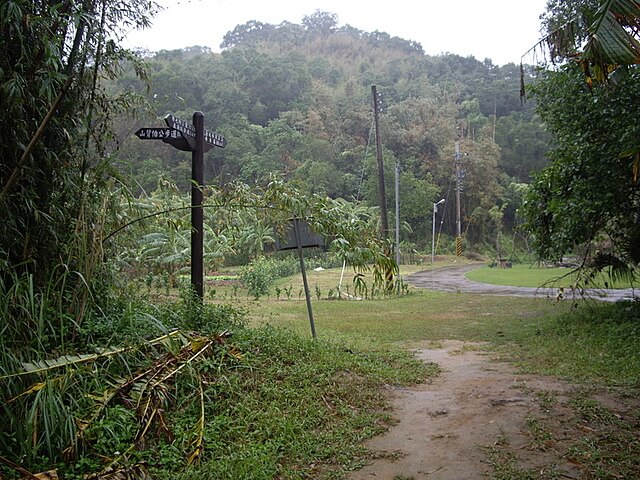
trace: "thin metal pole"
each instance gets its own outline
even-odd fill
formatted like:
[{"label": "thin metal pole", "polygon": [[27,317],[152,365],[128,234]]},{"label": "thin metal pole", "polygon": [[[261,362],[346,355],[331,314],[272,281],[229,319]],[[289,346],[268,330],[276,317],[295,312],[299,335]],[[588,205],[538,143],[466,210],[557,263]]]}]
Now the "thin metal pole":
[{"label": "thin metal pole", "polygon": [[201,301],[203,298],[203,279],[204,275],[203,260],[203,211],[202,204],[203,200],[204,172],[204,117],[202,112],[195,112],[193,115],[193,122],[196,134],[196,147],[192,154],[192,182],[191,191],[192,197],[191,220],[192,227],[191,234],[191,282],[195,293]]},{"label": "thin metal pole", "polygon": [[431,263],[433,266],[434,262],[435,240],[435,224],[437,208],[436,204],[434,202],[433,206],[432,223],[432,238],[431,259]]},{"label": "thin metal pole", "polygon": [[303,282],[308,313],[312,336],[314,340],[317,338],[316,333],[310,295],[306,273],[302,250],[302,243],[299,228],[299,221],[298,217],[293,219],[296,243],[299,259]]}]

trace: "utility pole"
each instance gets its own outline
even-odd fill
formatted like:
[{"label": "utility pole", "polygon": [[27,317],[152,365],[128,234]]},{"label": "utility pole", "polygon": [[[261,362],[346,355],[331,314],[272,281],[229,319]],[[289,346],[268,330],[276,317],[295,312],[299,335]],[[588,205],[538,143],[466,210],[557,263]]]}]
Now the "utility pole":
[{"label": "utility pole", "polygon": [[456,256],[461,256],[462,252],[461,222],[460,192],[461,186],[461,167],[460,163],[461,159],[460,149],[460,145],[459,141],[456,141],[455,146],[455,164],[456,186]]},{"label": "utility pole", "polygon": [[[382,238],[386,241],[388,237],[389,228],[386,201],[384,174],[384,169],[381,139],[379,121],[379,111],[377,91],[376,86],[372,85],[372,90],[374,114],[374,119],[376,138],[376,146],[379,184],[379,196],[381,223],[381,230]],[[389,268],[385,273],[386,290],[391,291],[393,288],[393,272]],[[387,250],[384,254],[388,255],[391,253]]]},{"label": "utility pole", "polygon": [[399,267],[401,259],[400,244],[400,204],[399,183],[400,167],[398,162],[396,159],[395,168],[395,252],[396,262]]},{"label": "utility pole", "polygon": [[385,191],[384,170],[382,147],[379,120],[379,111],[377,91],[376,86],[372,85],[372,90],[374,114],[374,119],[376,139],[377,164],[378,168],[380,214],[381,218],[381,231],[383,239],[387,239],[389,230]]}]

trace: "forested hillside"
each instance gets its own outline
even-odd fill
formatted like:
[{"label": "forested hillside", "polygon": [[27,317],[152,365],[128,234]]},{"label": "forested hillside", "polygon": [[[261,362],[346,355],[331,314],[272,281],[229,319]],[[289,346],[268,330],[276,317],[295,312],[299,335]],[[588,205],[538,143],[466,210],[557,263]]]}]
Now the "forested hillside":
[{"label": "forested hillside", "polygon": [[[226,34],[220,54],[198,47],[138,55],[118,45],[127,29],[148,27],[159,7],[151,1],[4,0],[0,5],[0,123],[3,127],[0,202],[3,218],[0,251],[0,479],[213,478],[342,478],[373,458],[361,441],[386,429],[393,420],[386,400],[390,385],[408,386],[437,374],[437,367],[414,358],[412,347],[453,338],[513,349],[505,357],[590,386],[614,386],[622,398],[638,398],[638,310],[628,303],[574,309],[575,292],[594,285],[598,270],[633,284],[640,259],[640,124],[635,106],[640,104],[640,3],[636,0],[548,0],[545,43],[538,46],[562,67],[524,71],[539,104],[520,103],[520,67],[452,55],[428,57],[417,43],[340,24],[334,14],[319,12],[305,17],[300,25],[247,23]],[[446,199],[437,216],[445,221],[438,253],[452,253],[454,226],[454,151],[461,162],[464,251],[509,256],[516,223],[536,259],[553,261],[576,255],[587,271],[567,289],[565,273],[549,320],[537,318],[549,306],[543,301],[412,290],[402,276],[425,266],[396,265],[391,239],[380,234],[371,85],[378,89],[389,208],[393,203],[393,170],[399,165],[403,252],[430,248],[432,203]],[[639,451],[618,446],[639,444],[631,404],[614,414],[577,391],[575,401],[559,405],[564,413],[575,409],[577,430],[562,425],[560,455],[588,478],[637,478]],[[205,127],[226,137],[228,146],[207,152],[203,208],[190,204],[191,155],[161,142],[139,140],[134,133],[141,127],[163,126],[167,112],[188,121],[196,110],[205,113]],[[305,250],[319,323],[316,342],[309,291],[297,281],[300,264],[290,253],[268,251],[293,218],[304,219],[326,242],[329,251]],[[197,243],[191,213],[204,218],[202,247]],[[479,447],[487,466],[511,459]],[[564,308],[562,298],[571,298],[572,316],[556,317]],[[306,303],[312,337],[302,321]],[[603,422],[584,416],[585,406]],[[556,464],[543,468],[554,477]],[[514,470],[516,479],[532,471]],[[195,266],[200,252],[205,268]],[[588,422],[592,436],[582,435]]]},{"label": "forested hillside", "polygon": [[[444,232],[454,232],[454,144],[460,141],[464,164],[462,199],[463,228],[470,243],[490,243],[497,212],[502,212],[508,228],[513,226],[519,184],[528,182],[530,171],[542,167],[549,140],[530,103],[520,104],[520,67],[513,64],[497,66],[490,61],[454,55],[428,56],[417,43],[379,32],[365,32],[348,25],[339,26],[336,15],[319,11],[304,18],[301,25],[286,22],[275,26],[254,21],[238,26],[225,36],[220,55],[200,46],[146,55],[150,90],[130,73],[119,80],[115,88],[147,94],[158,116],[132,123],[121,122],[122,143],[117,162],[133,174],[144,192],[155,190],[159,178],[168,178],[186,190],[189,183],[191,157],[160,142],[140,142],[131,133],[141,126],[163,126],[162,117],[168,112],[189,120],[196,109],[204,112],[206,127],[224,135],[228,141],[226,149],[213,149],[206,154],[206,183],[222,184],[235,179],[251,184],[264,182],[273,172],[311,192],[378,205],[371,86],[376,85],[381,98],[382,139],[389,192],[393,192],[393,172],[396,161],[400,166],[401,220],[412,228],[404,237],[421,244],[430,236],[431,202],[447,197]],[[394,199],[387,194],[390,211]]]}]

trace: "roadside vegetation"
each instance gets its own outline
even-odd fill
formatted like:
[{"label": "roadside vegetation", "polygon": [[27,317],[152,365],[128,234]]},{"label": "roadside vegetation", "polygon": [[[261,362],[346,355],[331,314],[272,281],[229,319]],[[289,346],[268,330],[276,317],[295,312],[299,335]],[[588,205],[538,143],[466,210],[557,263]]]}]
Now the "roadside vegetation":
[{"label": "roadside vegetation", "polygon": [[[624,403],[638,394],[638,304],[602,305],[415,291],[404,284],[379,223],[378,172],[371,160],[371,85],[376,82],[385,93],[382,124],[386,178],[391,192],[393,163],[400,165],[402,251],[422,269],[431,239],[440,255],[455,251],[452,185],[462,183],[461,208],[464,213],[464,248],[473,258],[498,258],[521,250],[552,261],[573,253],[617,279],[632,281],[640,258],[639,122],[631,106],[640,104],[637,46],[639,7],[635,0],[548,2],[547,27],[582,12],[570,34],[589,24],[596,30],[580,33],[569,52],[552,51],[557,59],[578,58],[583,68],[567,65],[527,76],[528,69],[451,55],[429,57],[416,42],[339,24],[335,15],[319,11],[304,17],[301,25],[249,22],[226,34],[220,55],[199,47],[142,56],[117,45],[124,29],[146,27],[158,10],[155,2],[7,0],[0,5],[0,120],[6,138],[0,144],[0,211],[4,212],[0,243],[0,478],[33,478],[39,471],[70,480],[137,478],[341,478],[368,458],[360,442],[393,424],[384,388],[428,381],[439,369],[414,360],[408,349],[452,338],[480,343],[528,371],[558,375],[587,386],[611,389]],[[167,111],[185,118],[201,108],[229,145],[208,151],[204,195],[206,298],[195,298],[188,282],[191,237],[188,155],[159,142],[142,144],[132,133],[142,125],[155,125]],[[590,478],[638,478],[638,419],[599,403],[586,388],[570,407],[583,417],[583,434],[569,453]],[[319,339],[311,341],[298,265],[288,253],[275,253],[273,244],[293,218],[304,220],[325,239],[327,252],[305,253]],[[576,58],[575,45],[602,39],[602,25],[612,30],[623,55],[596,46]],[[424,209],[444,197],[438,239],[430,237],[433,218]],[[519,71],[534,87],[539,104],[519,101]],[[529,171],[543,167],[551,143],[550,164],[532,179]],[[464,154],[458,169],[452,164],[458,147]]]}]

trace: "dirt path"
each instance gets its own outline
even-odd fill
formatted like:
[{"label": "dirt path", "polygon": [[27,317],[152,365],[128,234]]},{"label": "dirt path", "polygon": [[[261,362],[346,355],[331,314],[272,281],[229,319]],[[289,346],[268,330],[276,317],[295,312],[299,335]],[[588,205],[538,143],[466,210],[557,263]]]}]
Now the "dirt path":
[{"label": "dirt path", "polygon": [[[424,361],[437,363],[443,371],[432,383],[393,391],[394,414],[400,422],[387,433],[369,440],[366,445],[374,452],[372,463],[347,477],[352,480],[436,479],[459,480],[487,478],[486,474],[492,470],[491,462],[515,461],[519,470],[536,472],[536,478],[546,478],[545,473],[553,469],[558,478],[580,478],[573,467],[552,448],[537,448],[531,424],[541,417],[546,421],[561,422],[563,417],[562,398],[571,390],[571,386],[550,377],[516,374],[507,364],[494,361],[474,344],[457,341],[445,341],[441,348],[417,350],[416,355]],[[544,399],[555,398],[553,413],[546,409]]]}]

